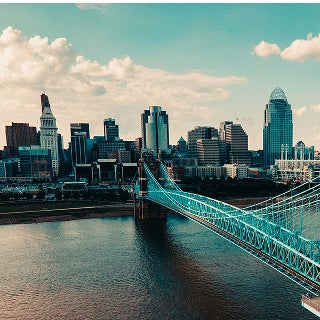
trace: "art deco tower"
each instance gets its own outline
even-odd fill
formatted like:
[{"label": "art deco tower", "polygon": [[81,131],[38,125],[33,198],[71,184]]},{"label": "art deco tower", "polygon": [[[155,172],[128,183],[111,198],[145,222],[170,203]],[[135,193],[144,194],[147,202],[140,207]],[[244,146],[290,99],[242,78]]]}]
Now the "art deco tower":
[{"label": "art deco tower", "polygon": [[291,106],[288,102],[284,92],[281,88],[275,88],[271,94],[269,101],[264,112],[263,144],[264,158],[264,166],[267,167],[274,164],[276,159],[292,159],[293,132],[292,113]]},{"label": "art deco tower", "polygon": [[[59,161],[58,138],[56,122],[56,119],[53,115],[50,106],[48,97],[44,94],[42,94],[41,97],[42,106],[43,110],[40,119],[41,124],[40,131],[40,144],[43,149],[48,149],[51,151],[52,165],[53,172],[58,176],[59,170]],[[47,103],[43,103],[44,100]]]}]

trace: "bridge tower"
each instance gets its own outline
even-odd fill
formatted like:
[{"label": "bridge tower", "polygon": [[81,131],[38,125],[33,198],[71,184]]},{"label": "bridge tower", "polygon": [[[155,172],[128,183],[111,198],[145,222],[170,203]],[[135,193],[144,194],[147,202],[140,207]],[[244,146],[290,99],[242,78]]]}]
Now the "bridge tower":
[{"label": "bridge tower", "polygon": [[134,215],[135,219],[141,220],[158,219],[166,219],[167,215],[167,211],[168,209],[158,204],[147,199],[148,193],[147,184],[148,182],[146,173],[144,167],[144,163],[145,163],[158,181],[162,180],[161,179],[160,174],[160,161],[157,159],[146,162],[140,159],[138,163],[138,167],[139,181],[140,188],[139,195],[134,195]]}]

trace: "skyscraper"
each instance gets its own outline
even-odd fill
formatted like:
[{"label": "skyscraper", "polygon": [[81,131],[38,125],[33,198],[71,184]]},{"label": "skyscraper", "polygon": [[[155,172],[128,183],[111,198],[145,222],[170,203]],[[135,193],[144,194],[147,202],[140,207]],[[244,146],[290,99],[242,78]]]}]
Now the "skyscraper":
[{"label": "skyscraper", "polygon": [[168,116],[165,111],[162,111],[160,106],[149,106],[149,110],[145,110],[141,117],[142,144],[143,149],[146,151],[153,152],[155,156],[160,152],[166,152],[169,148],[169,129]]},{"label": "skyscraper", "polygon": [[88,160],[87,153],[87,139],[90,139],[89,124],[90,123],[71,123],[70,126],[70,131],[71,139],[70,146],[72,165],[78,164],[86,164]]},{"label": "skyscraper", "polygon": [[233,124],[233,121],[222,121],[224,122],[220,122],[219,131],[219,139],[222,140],[226,140],[226,126],[230,124]]},{"label": "skyscraper", "polygon": [[56,122],[56,118],[54,117],[50,107],[49,100],[45,94],[41,94],[41,104],[44,100],[47,103],[42,104],[43,108],[42,114],[40,118],[41,125],[40,130],[40,144],[43,149],[48,149],[51,151],[52,169],[57,176],[59,172],[59,157],[58,138]]},{"label": "skyscraper", "polygon": [[217,129],[213,127],[203,126],[198,126],[193,129],[187,132],[188,140],[188,145],[189,157],[196,158],[197,158],[198,154],[197,151],[197,140],[200,139],[207,139],[218,138],[218,131]]},{"label": "skyscraper", "polygon": [[71,123],[70,126],[70,132],[71,136],[73,136],[75,132],[85,132],[86,134],[86,138],[89,139],[90,139],[90,136],[89,123]]},{"label": "skyscraper", "polygon": [[115,124],[115,119],[109,118],[108,118],[104,120],[104,132],[105,140],[110,141],[118,140],[119,138],[119,129],[118,125]]},{"label": "skyscraper", "polygon": [[241,164],[245,164],[250,167],[252,163],[252,158],[251,154],[248,150],[248,136],[240,124],[236,124],[230,123],[225,126],[225,139],[227,147],[228,159],[229,163],[234,164],[234,163]]},{"label": "skyscraper", "polygon": [[86,140],[87,142],[86,136],[86,132],[79,131],[75,131],[71,137],[70,147],[72,164],[74,165],[77,164],[86,164],[87,162],[87,154],[86,145],[87,147]]},{"label": "skyscraper", "polygon": [[45,107],[51,108],[50,107],[50,105],[49,100],[47,95],[43,93],[42,95],[41,93],[41,98],[42,114],[43,112]]},{"label": "skyscraper", "polygon": [[11,156],[13,156],[13,157],[18,155],[18,147],[21,146],[26,146],[37,145],[39,144],[38,139],[38,135],[36,129],[36,127],[30,127],[28,123],[13,123],[13,121],[11,126],[5,126],[6,137],[7,145],[10,149]]},{"label": "skyscraper", "polygon": [[220,165],[220,158],[219,141],[218,137],[214,137],[210,139],[199,139],[195,142],[197,142],[197,154],[198,162],[199,166],[214,165]]},{"label": "skyscraper", "polygon": [[282,89],[277,87],[272,92],[268,103],[264,112],[263,142],[264,160],[264,166],[267,167],[274,164],[276,159],[280,159],[282,153],[285,159],[292,159],[293,132],[292,113],[291,106],[288,102],[285,94]]}]

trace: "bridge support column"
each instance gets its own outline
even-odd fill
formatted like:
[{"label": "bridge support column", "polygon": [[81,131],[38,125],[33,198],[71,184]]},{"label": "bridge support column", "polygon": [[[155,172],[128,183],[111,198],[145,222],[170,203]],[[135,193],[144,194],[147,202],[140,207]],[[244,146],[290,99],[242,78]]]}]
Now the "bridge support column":
[{"label": "bridge support column", "polygon": [[[146,174],[142,160],[139,160],[138,166],[139,178],[140,190],[138,200],[136,195],[134,195],[134,215],[135,219],[143,220],[154,219],[166,219],[167,215],[167,211],[168,209],[154,202],[147,200],[146,198],[148,195],[148,183]],[[148,163],[153,173],[158,180],[159,174],[160,161],[154,161]]]},{"label": "bridge support column", "polygon": [[168,209],[158,204],[148,200],[144,199],[134,199],[134,218],[139,220],[160,219],[166,219],[167,217],[167,211]]}]

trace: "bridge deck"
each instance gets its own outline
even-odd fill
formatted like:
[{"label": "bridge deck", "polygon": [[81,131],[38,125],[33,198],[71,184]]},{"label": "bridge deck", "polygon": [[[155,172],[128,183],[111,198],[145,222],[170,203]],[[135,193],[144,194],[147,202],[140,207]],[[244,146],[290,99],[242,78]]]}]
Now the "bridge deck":
[{"label": "bridge deck", "polygon": [[301,302],[303,307],[307,309],[319,317],[320,317],[320,297],[317,297],[311,298],[303,295],[302,298]]}]

